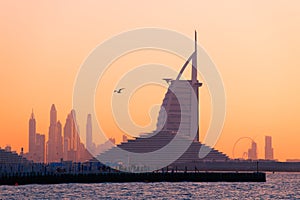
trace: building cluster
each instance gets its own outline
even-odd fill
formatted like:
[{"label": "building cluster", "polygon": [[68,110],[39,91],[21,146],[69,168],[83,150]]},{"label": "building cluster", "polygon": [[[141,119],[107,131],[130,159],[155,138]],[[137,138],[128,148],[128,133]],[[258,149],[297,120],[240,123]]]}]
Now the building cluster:
[{"label": "building cluster", "polygon": [[[104,152],[109,149],[111,148],[111,144],[115,145],[116,143],[116,139],[114,138],[110,138],[105,142],[101,144],[98,144],[98,145],[93,142],[92,125],[92,118],[91,114],[88,114],[87,116],[86,129],[86,147],[89,152],[93,155],[97,155]],[[122,141],[125,142],[128,140],[126,135],[123,135],[122,137]]]},{"label": "building cluster", "polygon": [[[67,116],[64,127],[57,118],[57,111],[53,103],[50,110],[50,124],[48,134],[48,139],[47,143],[44,135],[36,132],[36,120],[33,111],[32,112],[29,121],[29,152],[23,155],[29,160],[31,160],[37,163],[49,163],[65,161],[82,162],[92,159],[92,155],[97,155],[111,148],[111,143],[116,144],[115,138],[109,138],[109,141],[99,145],[93,144],[92,127],[92,119],[91,114],[87,114],[86,131],[86,137],[85,146],[80,139],[76,119],[76,114],[73,109]],[[265,136],[265,160],[274,160],[274,150],[272,146],[272,136]],[[245,154],[248,155],[248,159],[254,160],[258,160],[257,144],[253,139],[251,145],[251,146]],[[125,143],[129,142],[127,136],[123,134],[122,141]],[[167,125],[173,126],[175,123],[167,123]]]},{"label": "building cluster", "polygon": [[[272,146],[272,137],[270,136],[265,136],[265,160],[274,160],[274,150]],[[252,141],[250,150],[249,148],[248,151],[248,159],[255,160],[259,159],[258,158],[257,147],[257,143],[254,141]]]},{"label": "building cluster", "polygon": [[[80,139],[78,132],[79,131],[77,126],[76,119],[75,111],[73,109],[68,115],[64,126],[63,128],[61,122],[57,118],[57,112],[54,104],[52,104],[50,112],[50,123],[48,135],[48,142],[45,141],[45,135],[40,134],[36,132],[36,122],[33,111],[29,120],[29,151],[25,155],[26,158],[35,162],[41,162],[39,163],[47,162],[49,163],[54,162],[67,161],[80,162],[85,161],[91,158],[91,156]],[[91,144],[91,138],[88,138],[89,143],[86,144]]]},{"label": "building cluster", "polygon": [[[66,121],[63,127],[61,123],[57,118],[57,111],[53,103],[50,110],[50,124],[48,134],[48,141],[45,140],[45,135],[36,132],[36,120],[33,111],[32,112],[29,121],[29,152],[23,155],[29,160],[31,160],[37,163],[42,163],[46,162],[48,163],[64,161],[68,161],[79,162],[86,161],[92,158],[91,154],[95,155],[105,151],[106,150],[111,147],[111,143],[115,145],[116,141],[115,138],[109,138],[109,141],[102,144],[97,145],[93,143],[92,128],[92,119],[91,114],[87,114],[86,131],[86,137],[85,146],[80,139],[76,119],[76,114],[73,109],[67,116]],[[123,142],[127,142],[127,136],[123,135]]]}]

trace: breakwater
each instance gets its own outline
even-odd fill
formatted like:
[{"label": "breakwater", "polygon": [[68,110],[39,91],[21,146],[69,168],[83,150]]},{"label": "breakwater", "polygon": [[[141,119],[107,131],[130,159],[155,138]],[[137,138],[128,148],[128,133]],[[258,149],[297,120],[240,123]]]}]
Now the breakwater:
[{"label": "breakwater", "polygon": [[266,182],[266,173],[236,173],[220,172],[192,173],[188,172],[168,173],[135,173],[115,172],[110,173],[84,174],[60,174],[56,173],[50,174],[30,173],[25,175],[16,174],[9,176],[2,176],[0,179],[0,185],[12,185],[35,184],[49,184],[72,183],[91,183],[114,182],[178,182],[184,182],[182,181],[191,182]]}]

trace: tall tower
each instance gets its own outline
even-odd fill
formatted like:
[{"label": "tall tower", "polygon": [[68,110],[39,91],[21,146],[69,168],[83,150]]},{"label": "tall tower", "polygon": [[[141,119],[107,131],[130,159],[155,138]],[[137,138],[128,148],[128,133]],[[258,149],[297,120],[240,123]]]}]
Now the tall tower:
[{"label": "tall tower", "polygon": [[[195,30],[195,44],[194,42],[195,49],[191,56],[187,60],[181,69],[176,79],[177,80],[172,80],[168,90],[163,101],[162,109],[160,111],[157,124],[157,130],[164,130],[173,133],[180,131],[179,128],[183,131],[185,136],[195,141],[199,141],[199,88],[203,85],[197,79],[197,36]],[[191,80],[182,80],[180,79],[184,71],[190,62],[192,60]],[[196,127],[196,136],[192,138],[191,135],[193,129],[194,131]]]},{"label": "tall tower", "polygon": [[195,50],[193,54],[192,63],[192,72],[191,77],[192,83],[191,83],[194,90],[195,96],[196,94],[197,102],[192,102],[192,109],[197,112],[195,114],[195,123],[197,123],[197,134],[195,140],[198,141],[199,141],[199,87],[202,86],[202,83],[199,83],[197,79],[197,43],[197,33],[195,30]]},{"label": "tall tower", "polygon": [[257,143],[253,141],[252,140],[251,147],[252,148],[248,149],[248,159],[255,160],[257,160],[258,156],[257,155]]},{"label": "tall tower", "polygon": [[33,155],[35,151],[36,137],[36,121],[34,116],[33,109],[31,115],[31,116],[29,120],[29,154],[32,155]]},{"label": "tall tower", "polygon": [[86,129],[86,145],[87,149],[91,151],[93,146],[92,143],[92,125],[91,114],[88,114],[87,118]]},{"label": "tall tower", "polygon": [[45,135],[44,135],[37,133],[36,136],[36,155],[34,161],[40,163],[44,163],[45,161]]},{"label": "tall tower", "polygon": [[[160,149],[165,146],[170,144],[176,134],[182,141],[192,142],[190,146],[175,162],[170,156],[169,152],[161,157],[159,156],[151,158],[151,162],[159,163],[168,161],[175,167],[177,164],[190,163],[207,160],[224,161],[229,159],[228,156],[214,149],[199,142],[199,88],[203,84],[197,80],[197,36],[195,31],[195,50],[185,62],[175,80],[165,79],[169,85],[160,109],[156,126],[157,126],[156,130],[151,133],[143,135],[140,137],[122,143],[102,153],[96,157],[111,163],[123,161],[123,163],[128,163],[128,167],[133,164],[142,165],[142,159],[136,158],[134,155],[130,157],[130,165],[129,162],[129,153],[124,154],[119,149],[127,150],[129,152],[138,153],[153,152]],[[186,68],[192,61],[191,78],[188,80],[184,80],[180,79]],[[202,147],[209,150],[209,153],[204,157],[200,157],[199,152]],[[176,144],[176,148],[180,146],[180,142]]]},{"label": "tall tower", "polygon": [[[192,70],[191,79],[193,84],[196,84],[198,80],[197,79],[197,33],[195,30],[195,42],[194,46],[195,45],[194,47],[195,51],[194,49],[194,54],[192,60],[192,66],[193,66]],[[198,87],[197,88],[198,90]]]},{"label": "tall tower", "polygon": [[274,151],[272,147],[272,137],[270,136],[265,136],[265,159],[268,160],[273,160],[274,158]]},{"label": "tall tower", "polygon": [[59,162],[63,155],[62,154],[63,150],[62,145],[62,136],[61,123],[58,121],[57,123],[57,112],[54,104],[52,104],[50,112],[50,119],[49,134],[47,146],[47,162]]},{"label": "tall tower", "polygon": [[53,123],[53,125],[57,123],[57,112],[54,104],[52,104],[50,112],[50,127]]},{"label": "tall tower", "polygon": [[63,157],[63,147],[62,130],[62,125],[60,121],[58,119],[56,126],[56,137],[55,146],[56,152],[55,159],[56,161],[60,161]]},{"label": "tall tower", "polygon": [[56,148],[55,150],[56,136],[56,126],[57,112],[54,104],[52,104],[50,111],[50,123],[48,135],[47,156],[47,161],[50,162],[55,162]]},{"label": "tall tower", "polygon": [[66,160],[79,161],[82,152],[80,152],[80,140],[77,127],[75,110],[73,110],[68,114],[64,128],[64,159]]}]

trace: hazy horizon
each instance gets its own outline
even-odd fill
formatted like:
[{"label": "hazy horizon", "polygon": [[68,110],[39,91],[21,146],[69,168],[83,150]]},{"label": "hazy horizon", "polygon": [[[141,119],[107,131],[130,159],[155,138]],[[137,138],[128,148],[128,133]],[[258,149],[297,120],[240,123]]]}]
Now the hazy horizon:
[{"label": "hazy horizon", "polygon": [[[158,1],[147,2],[133,1],[129,4],[120,0],[116,3],[95,1],[82,2],[78,1],[28,1],[24,2],[0,1],[0,64],[2,71],[0,82],[1,99],[0,110],[1,147],[3,148],[8,144],[19,152],[21,147],[28,152],[28,121],[33,107],[37,123],[37,132],[48,136],[50,109],[52,103],[56,105],[59,119],[64,126],[67,115],[72,110],[72,95],[74,82],[81,65],[92,50],[102,42],[121,32],[144,27],[155,27],[177,31],[193,39],[194,30],[198,31],[198,44],[203,47],[216,65],[222,77],[226,92],[227,108],[224,128],[215,148],[232,157],[232,149],[235,142],[241,137],[247,136],[255,139],[258,144],[258,157],[264,159],[264,136],[272,136],[275,159],[283,160],[300,158],[299,144],[300,140],[300,130],[298,113],[300,113],[300,85],[297,81],[300,73],[300,15],[299,11],[300,1],[256,1],[249,2],[231,1],[191,1],[189,5],[167,1],[162,2]],[[161,51],[143,50],[128,54],[114,61],[106,75],[99,83],[95,98],[98,119],[105,124],[104,128],[109,137],[114,137],[120,142],[123,132],[115,125],[111,111],[98,101],[102,94],[112,92],[115,88],[115,81],[134,67],[148,62],[161,63],[179,71],[184,62],[182,58]],[[152,123],[148,112],[152,104],[161,104],[166,91],[166,87],[146,86],[138,90],[133,96],[129,105],[133,120],[138,124],[144,126]],[[209,124],[211,108],[208,88],[204,84],[200,91],[200,140],[202,140]],[[244,140],[237,147],[235,157],[240,157],[250,146],[250,141]],[[157,79],[167,78],[158,73]],[[80,123],[84,132],[85,124]],[[145,93],[152,95],[146,97]],[[186,77],[190,75],[188,70]]]}]

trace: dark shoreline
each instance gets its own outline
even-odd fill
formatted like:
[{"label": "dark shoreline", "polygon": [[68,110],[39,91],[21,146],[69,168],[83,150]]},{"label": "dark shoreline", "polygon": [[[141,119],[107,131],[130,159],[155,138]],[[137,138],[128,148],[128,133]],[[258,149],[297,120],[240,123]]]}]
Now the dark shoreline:
[{"label": "dark shoreline", "polygon": [[266,182],[266,174],[261,172],[247,173],[225,172],[216,172],[178,173],[121,173],[108,173],[86,174],[58,174],[44,175],[34,174],[26,176],[4,176],[0,178],[0,185],[14,185],[37,184],[50,184],[73,183],[101,183],[105,182],[116,183],[139,182]]}]

